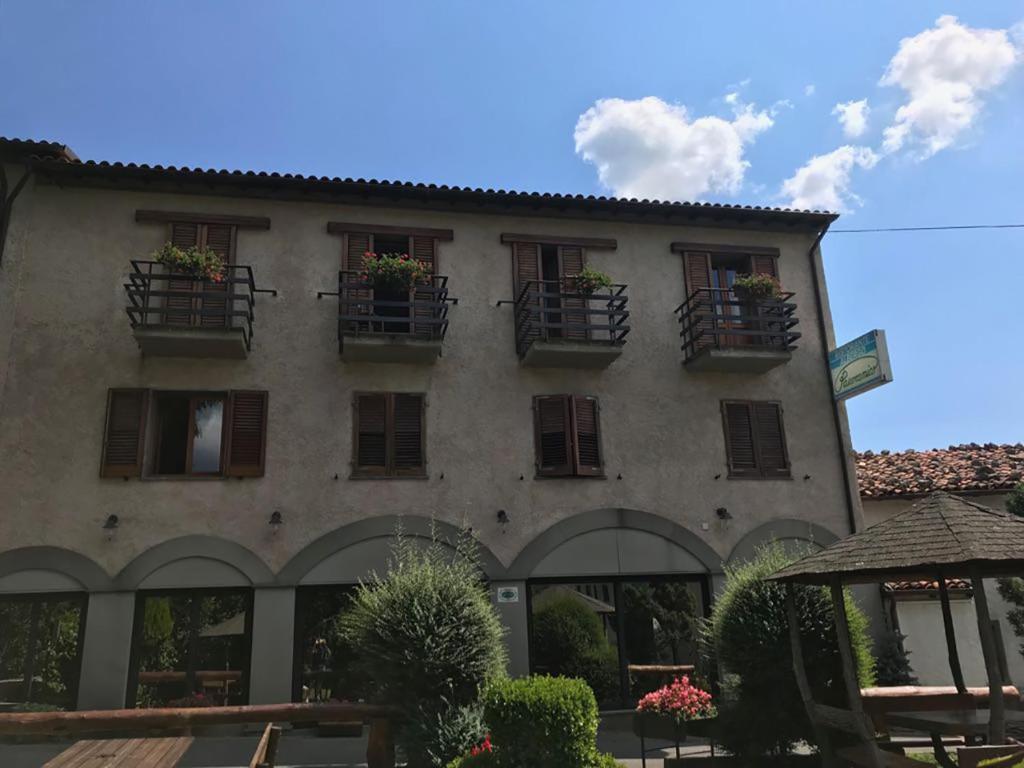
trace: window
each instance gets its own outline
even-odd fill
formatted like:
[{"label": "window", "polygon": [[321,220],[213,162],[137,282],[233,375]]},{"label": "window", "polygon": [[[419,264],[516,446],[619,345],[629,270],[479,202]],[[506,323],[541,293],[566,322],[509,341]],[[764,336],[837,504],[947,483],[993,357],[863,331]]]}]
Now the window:
[{"label": "window", "polygon": [[729,476],[733,478],[790,478],[790,469],[785,439],[782,408],[780,404],[773,402],[735,401],[722,401],[722,408]]},{"label": "window", "polygon": [[[228,292],[228,284],[198,281],[182,276],[166,280],[166,285],[157,286],[173,293],[165,298],[164,324],[209,327],[222,327],[231,324],[227,299],[208,295]],[[186,249],[194,246],[212,250],[227,264],[232,264],[236,229],[235,225],[215,223],[171,222],[169,226],[169,241],[179,248]]]},{"label": "window", "polygon": [[369,700],[373,692],[363,664],[359,663],[353,648],[349,647],[336,630],[337,619],[349,609],[357,588],[353,585],[335,585],[300,587],[296,593],[295,637],[293,667],[293,701],[305,703],[327,702],[341,700],[354,701]]},{"label": "window", "polygon": [[252,591],[244,589],[213,589],[139,593],[136,604],[128,698],[128,707],[196,706],[199,697],[207,703],[218,706],[246,704],[248,700],[248,677],[251,641]]},{"label": "window", "polygon": [[404,393],[356,393],[354,403],[353,477],[426,477],[425,440],[425,395]]},{"label": "window", "polygon": [[[235,391],[212,393],[162,391],[154,392],[143,389],[113,389],[108,392],[106,425],[101,468],[101,477],[140,477],[145,466],[150,475],[172,477],[251,477],[264,475],[268,393],[260,391]],[[147,421],[153,424],[153,437],[147,454],[145,437]]]},{"label": "window", "polygon": [[585,396],[562,395],[536,396],[534,402],[536,465],[538,476],[603,476],[603,453],[601,447],[599,421],[599,407],[597,398]]},{"label": "window", "polygon": [[81,594],[49,595],[3,596],[0,600],[0,701],[13,704],[13,710],[23,709],[27,705],[48,705],[63,709],[75,709],[81,660],[86,596]]}]

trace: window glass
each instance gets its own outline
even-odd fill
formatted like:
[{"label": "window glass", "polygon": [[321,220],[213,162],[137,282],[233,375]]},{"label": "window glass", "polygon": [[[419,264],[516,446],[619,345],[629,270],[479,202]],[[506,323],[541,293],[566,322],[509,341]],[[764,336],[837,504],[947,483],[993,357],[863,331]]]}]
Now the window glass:
[{"label": "window glass", "polygon": [[176,591],[164,593],[143,593],[138,597],[136,624],[133,640],[134,682],[130,704],[139,707],[188,706],[223,706],[245,704],[248,700],[247,682],[251,636],[251,594],[250,590]]},{"label": "window glass", "polygon": [[192,451],[192,472],[206,474],[221,472],[221,444],[224,401],[218,398],[196,399],[193,426]]},{"label": "window glass", "polygon": [[356,585],[329,585],[298,589],[296,600],[296,636],[294,669],[293,700],[301,702],[359,701],[369,699],[370,682],[357,658],[353,648],[343,641],[337,630],[337,621],[348,608],[357,589]]},{"label": "window glass", "polygon": [[80,666],[82,627],[85,596],[60,596],[0,597],[0,709],[28,710],[49,709],[75,709]]}]

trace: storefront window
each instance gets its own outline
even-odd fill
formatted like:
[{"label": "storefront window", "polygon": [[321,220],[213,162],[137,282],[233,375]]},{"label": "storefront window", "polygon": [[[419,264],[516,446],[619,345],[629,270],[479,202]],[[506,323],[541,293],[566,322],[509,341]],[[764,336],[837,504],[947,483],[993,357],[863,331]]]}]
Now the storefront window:
[{"label": "storefront window", "polygon": [[30,710],[75,709],[80,668],[86,597],[81,595],[0,596],[0,709]]},{"label": "storefront window", "polygon": [[249,589],[191,591],[179,590],[157,593],[140,593],[137,599],[131,676],[128,700],[130,706],[144,707],[183,706],[222,706],[244,704],[248,702],[248,675],[251,641],[252,594]]},{"label": "storefront window", "polygon": [[697,626],[706,609],[706,581],[693,577],[655,577],[648,579],[616,578],[612,579],[574,582],[535,582],[530,585],[531,634],[530,643],[531,666],[534,673],[578,677],[588,681],[602,709],[631,706],[645,693],[664,684],[697,661]]},{"label": "storefront window", "polygon": [[366,699],[369,681],[355,656],[354,650],[343,641],[337,630],[337,619],[346,611],[357,588],[355,585],[332,585],[300,588],[296,596],[295,646],[293,700],[302,702],[358,701]]}]

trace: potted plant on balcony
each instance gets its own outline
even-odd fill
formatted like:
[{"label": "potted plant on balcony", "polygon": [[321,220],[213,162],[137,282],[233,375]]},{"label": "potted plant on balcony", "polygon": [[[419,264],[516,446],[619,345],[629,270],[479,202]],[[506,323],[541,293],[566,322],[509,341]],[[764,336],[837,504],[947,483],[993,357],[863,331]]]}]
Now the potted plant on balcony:
[{"label": "potted plant on balcony", "polygon": [[611,278],[605,273],[587,266],[583,268],[578,274],[570,277],[574,282],[576,289],[581,293],[589,295],[599,290],[610,288],[613,283]]},{"label": "potted plant on balcony", "polygon": [[732,286],[732,292],[739,301],[752,302],[778,298],[781,293],[781,288],[777,279],[771,275],[761,274],[743,274],[736,277]]},{"label": "potted plant on balcony", "polygon": [[373,288],[390,291],[411,290],[416,284],[426,281],[429,276],[429,270],[424,263],[411,257],[407,254],[378,254],[366,252],[363,259],[360,279]]},{"label": "potted plant on balcony", "polygon": [[[687,723],[710,720],[718,716],[710,693],[692,684],[685,674],[668,685],[645,695],[638,703],[633,720],[633,732],[642,739],[650,738],[670,740],[678,744],[686,740]],[[666,759],[666,768],[670,762]]]},{"label": "potted plant on balcony", "polygon": [[223,259],[211,249],[192,246],[185,248],[180,248],[169,242],[153,254],[153,259],[168,268],[170,272],[187,274],[198,280],[210,281],[219,283],[224,280],[225,267]]}]

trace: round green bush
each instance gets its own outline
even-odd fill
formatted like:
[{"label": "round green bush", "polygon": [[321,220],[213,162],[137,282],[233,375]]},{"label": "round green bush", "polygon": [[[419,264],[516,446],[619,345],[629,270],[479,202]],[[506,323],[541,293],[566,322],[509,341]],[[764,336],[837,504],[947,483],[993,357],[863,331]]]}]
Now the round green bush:
[{"label": "round green bush", "polygon": [[390,572],[359,588],[348,610],[338,617],[336,628],[343,640],[356,649],[371,681],[372,699],[403,709],[404,719],[396,734],[396,742],[412,768],[442,767],[483,739],[480,698],[484,685],[504,675],[506,661],[502,626],[483,583],[476,555],[476,543],[467,532],[460,537],[454,552],[437,541],[421,548],[397,532]]},{"label": "round green bush", "polygon": [[[723,670],[723,700],[720,707],[718,737],[729,751],[746,758],[788,754],[800,740],[813,744],[813,733],[795,682],[783,586],[766,578],[795,559],[776,544],[760,549],[752,561],[728,570],[725,588],[713,605],[712,616],[704,631],[703,644]],[[831,599],[823,587],[796,586],[796,600],[804,659],[817,702],[847,706]],[[847,618],[861,687],[874,684],[874,660],[871,654],[866,617],[847,595]]]}]

